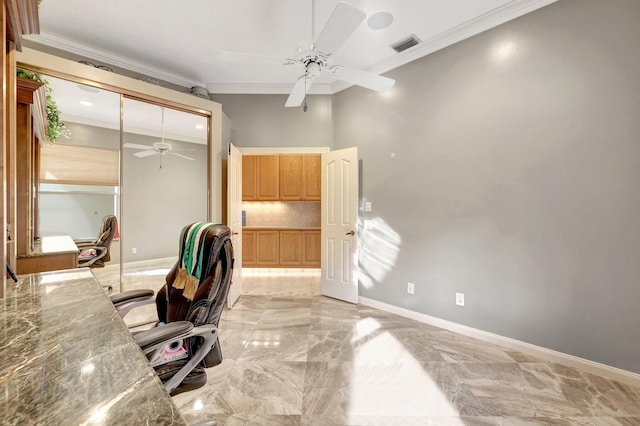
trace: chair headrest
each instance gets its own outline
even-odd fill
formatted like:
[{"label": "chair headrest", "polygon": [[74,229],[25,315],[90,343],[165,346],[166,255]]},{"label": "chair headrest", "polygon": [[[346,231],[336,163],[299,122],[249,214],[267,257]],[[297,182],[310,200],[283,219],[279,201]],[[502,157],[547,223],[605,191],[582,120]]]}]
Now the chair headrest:
[{"label": "chair headrest", "polygon": [[179,252],[178,267],[186,270],[187,274],[196,278],[199,280],[212,272],[208,270],[208,264],[216,259],[225,239],[230,238],[230,229],[224,225],[207,222],[197,222],[186,226],[181,230]]},{"label": "chair headrest", "polygon": [[183,289],[183,296],[189,300],[193,299],[201,282],[213,272],[213,268],[225,241],[230,238],[230,229],[223,225],[206,222],[197,222],[183,228],[181,232],[178,265],[178,273],[172,284],[172,288]]}]

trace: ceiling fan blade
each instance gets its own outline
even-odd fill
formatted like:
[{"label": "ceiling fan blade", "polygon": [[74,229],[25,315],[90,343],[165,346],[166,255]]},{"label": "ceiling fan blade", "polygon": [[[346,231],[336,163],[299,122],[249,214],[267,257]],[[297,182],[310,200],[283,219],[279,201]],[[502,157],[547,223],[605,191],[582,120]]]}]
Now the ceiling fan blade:
[{"label": "ceiling fan blade", "polygon": [[153,146],[137,144],[133,143],[125,143],[123,146],[126,148],[141,149],[145,149],[145,150],[149,149],[153,149]]},{"label": "ceiling fan blade", "polygon": [[142,158],[143,157],[151,156],[152,155],[157,154],[157,151],[153,150],[149,150],[145,151],[142,151],[134,153],[133,154],[134,156]]},{"label": "ceiling fan blade", "polygon": [[183,155],[173,152],[171,152],[171,154],[185,159],[193,161],[195,159],[184,155]]},{"label": "ceiling fan blade", "polygon": [[302,75],[297,81],[294,85],[286,102],[284,107],[296,107],[301,105],[305,97],[306,93],[305,91],[309,83],[305,84],[305,79],[307,79],[306,75]]},{"label": "ceiling fan blade", "polygon": [[283,64],[283,58],[255,53],[250,53],[226,51],[215,51],[215,58],[223,62],[246,64]]},{"label": "ceiling fan blade", "polygon": [[360,10],[346,3],[339,2],[333,11],[321,33],[317,38],[313,46],[323,53],[328,54],[332,54],[346,41],[365,18],[366,14]]},{"label": "ceiling fan blade", "polygon": [[370,89],[380,92],[383,92],[389,89],[395,84],[395,80],[387,77],[381,76],[377,74],[342,66],[335,66],[331,68],[331,75],[338,79]]}]

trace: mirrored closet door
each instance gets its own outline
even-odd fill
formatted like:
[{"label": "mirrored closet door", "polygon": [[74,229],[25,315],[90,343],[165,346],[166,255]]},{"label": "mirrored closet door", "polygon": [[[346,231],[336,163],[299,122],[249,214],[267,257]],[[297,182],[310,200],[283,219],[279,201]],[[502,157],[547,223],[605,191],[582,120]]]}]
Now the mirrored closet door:
[{"label": "mirrored closet door", "polygon": [[122,269],[122,286],[124,290],[139,288],[151,288],[157,291],[164,282],[164,278],[177,259],[180,230],[188,224],[199,221],[206,221],[208,217],[207,117],[174,109],[164,106],[123,97],[122,205],[122,238],[121,243]]},{"label": "mirrored closet door", "polygon": [[[119,197],[120,185],[119,179],[120,145],[120,94],[56,77],[43,75],[49,87],[50,95],[60,112],[60,119],[66,127],[65,135],[58,137],[54,142],[42,141],[38,148],[39,166],[38,179],[33,179],[36,187],[33,220],[34,237],[38,239],[62,235],[69,236],[77,242],[95,241],[99,236],[103,220],[109,216],[119,217],[120,201]],[[93,268],[103,284],[118,288],[120,277],[120,244],[118,232],[110,243],[109,256],[97,260]]]}]

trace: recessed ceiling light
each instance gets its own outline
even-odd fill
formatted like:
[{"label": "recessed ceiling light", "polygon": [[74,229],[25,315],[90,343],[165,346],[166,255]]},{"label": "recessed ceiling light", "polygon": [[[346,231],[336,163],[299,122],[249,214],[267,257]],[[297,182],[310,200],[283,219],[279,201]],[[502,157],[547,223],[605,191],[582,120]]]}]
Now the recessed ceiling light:
[{"label": "recessed ceiling light", "polygon": [[91,102],[87,101],[80,101],[80,104],[86,107],[91,107],[93,104]]},{"label": "recessed ceiling light", "polygon": [[204,129],[204,126],[199,124],[195,126],[195,128],[201,130],[199,129]]},{"label": "recessed ceiling light", "polygon": [[368,18],[367,23],[369,27],[374,30],[381,30],[389,27],[392,23],[394,19],[392,14],[385,11],[381,11],[373,14]]}]

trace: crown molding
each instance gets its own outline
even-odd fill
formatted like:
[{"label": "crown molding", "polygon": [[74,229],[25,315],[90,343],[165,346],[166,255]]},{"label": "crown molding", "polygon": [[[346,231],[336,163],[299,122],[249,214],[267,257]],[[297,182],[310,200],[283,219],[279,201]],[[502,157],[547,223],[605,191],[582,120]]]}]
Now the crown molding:
[{"label": "crown molding", "polygon": [[[206,83],[205,87],[211,94],[289,94],[295,82],[290,83]],[[306,93],[311,94],[330,95],[334,93],[332,89],[332,83],[314,83]]]},{"label": "crown molding", "polygon": [[[176,74],[158,69],[147,64],[100,49],[83,45],[74,41],[58,35],[45,32],[35,36],[24,36],[30,40],[54,48],[99,61],[144,75],[184,87],[203,86],[212,94],[288,94],[295,83],[205,83],[192,80]],[[486,13],[424,41],[405,51],[391,56],[365,69],[367,71],[382,74],[468,38],[553,3],[558,0],[515,0],[503,6]],[[335,94],[353,85],[342,81],[335,81],[331,83],[313,83],[308,94]]]},{"label": "crown molding", "polygon": [[[370,72],[382,74],[435,52],[444,48],[493,28],[555,2],[558,0],[517,0],[479,16],[471,20],[450,29],[431,38],[424,40],[419,44],[396,55],[391,56],[365,69]],[[352,84],[341,81],[336,81],[331,84],[332,95],[353,86]]]},{"label": "crown molding", "polygon": [[36,43],[80,56],[92,61],[103,62],[108,65],[117,67],[131,71],[145,76],[164,81],[187,88],[204,85],[204,83],[192,80],[176,74],[158,69],[147,64],[110,52],[106,50],[81,44],[75,41],[53,33],[42,32],[37,35],[24,36],[25,38]]}]

